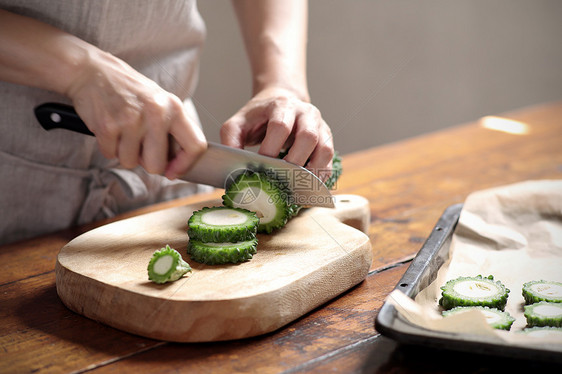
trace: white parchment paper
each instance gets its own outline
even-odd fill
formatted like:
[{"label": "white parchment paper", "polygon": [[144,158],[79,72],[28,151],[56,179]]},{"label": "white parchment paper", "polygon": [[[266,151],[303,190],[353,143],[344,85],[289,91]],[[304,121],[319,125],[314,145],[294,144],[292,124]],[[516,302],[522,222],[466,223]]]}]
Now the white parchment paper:
[{"label": "white parchment paper", "polygon": [[[440,268],[436,280],[416,296],[414,301],[399,291],[391,293],[388,299],[407,320],[421,327],[443,331],[481,335],[490,340],[510,344],[540,346],[562,351],[562,337],[531,337],[517,332],[526,327],[526,320],[523,314],[523,304],[522,287],[525,282],[533,280],[550,280],[562,282],[562,179],[524,182],[476,192],[468,196],[464,204],[451,244],[449,261]],[[484,276],[493,275],[495,279],[501,281],[510,291],[506,309],[516,320],[509,332],[492,329],[486,322],[483,315],[478,311],[442,318],[438,301],[441,296],[440,287],[448,280],[463,276],[474,276],[479,274]]]}]

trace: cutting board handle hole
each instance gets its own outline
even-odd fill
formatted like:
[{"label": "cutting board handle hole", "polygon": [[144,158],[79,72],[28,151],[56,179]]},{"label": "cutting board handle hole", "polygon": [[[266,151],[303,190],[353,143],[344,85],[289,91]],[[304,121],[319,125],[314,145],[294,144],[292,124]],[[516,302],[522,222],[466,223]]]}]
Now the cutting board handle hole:
[{"label": "cutting board handle hole", "polygon": [[400,287],[406,287],[409,285],[407,283],[404,283],[400,284]]}]

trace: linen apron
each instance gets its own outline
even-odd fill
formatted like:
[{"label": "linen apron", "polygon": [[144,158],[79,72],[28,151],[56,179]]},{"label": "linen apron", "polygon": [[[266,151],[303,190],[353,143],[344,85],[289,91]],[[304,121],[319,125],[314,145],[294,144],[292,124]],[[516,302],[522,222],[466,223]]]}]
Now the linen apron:
[{"label": "linen apron", "polygon": [[[61,129],[46,131],[40,126],[34,116],[33,109],[44,102],[70,103],[68,99],[55,93],[30,87],[0,82],[0,245],[108,217],[142,206],[206,190],[208,187],[177,181],[170,181],[161,176],[148,174],[141,167],[131,170],[121,168],[116,160],[105,159],[98,151],[95,138]],[[199,122],[190,98],[196,84],[200,51],[205,38],[205,26],[193,0],[0,0],[0,8],[40,20],[74,35],[124,60],[134,68],[183,100],[194,121]]]}]

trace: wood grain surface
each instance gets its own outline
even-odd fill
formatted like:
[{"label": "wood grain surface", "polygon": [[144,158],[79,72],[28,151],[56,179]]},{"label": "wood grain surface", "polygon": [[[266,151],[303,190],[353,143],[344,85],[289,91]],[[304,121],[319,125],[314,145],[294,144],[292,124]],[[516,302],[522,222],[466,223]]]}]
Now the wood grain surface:
[{"label": "wood grain surface", "polygon": [[[420,347],[401,346],[380,336],[374,328],[374,319],[385,298],[393,289],[446,207],[461,202],[473,191],[531,179],[562,179],[562,102],[535,106],[499,115],[500,119],[514,120],[526,125],[527,133],[516,134],[484,128],[482,120],[348,155],[343,156],[344,172],[338,184],[337,193],[358,195],[368,198],[371,216],[368,232],[373,250],[372,267],[365,281],[276,331],[256,337],[233,341],[205,343],[166,343],[129,334],[96,322],[68,310],[56,295],[54,268],[58,252],[68,241],[108,221],[70,229],[30,240],[0,247],[0,263],[4,264],[0,277],[0,373],[132,372],[263,373],[442,373],[556,372],[560,369],[544,363],[456,353]],[[172,207],[199,203],[221,196],[222,190],[203,196],[195,196],[157,205],[117,217],[112,221]]]},{"label": "wood grain surface", "polygon": [[[354,195],[336,195],[334,209],[311,207],[289,221],[286,226],[270,235],[258,234],[258,252],[251,260],[239,264],[205,265],[190,260],[186,253],[188,240],[187,221],[194,211],[206,207],[222,205],[219,200],[206,201],[199,204],[174,207],[115,222],[95,229],[76,238],[62,248],[56,264],[57,292],[64,304],[76,312],[119,329],[151,338],[179,342],[197,342],[238,339],[259,335],[279,328],[362,281],[366,276],[371,264],[372,254],[369,238],[353,226],[366,230],[369,219],[369,208],[366,198]],[[167,245],[177,249],[194,270],[177,281],[159,285],[149,281],[147,275],[147,266],[154,251]]]}]

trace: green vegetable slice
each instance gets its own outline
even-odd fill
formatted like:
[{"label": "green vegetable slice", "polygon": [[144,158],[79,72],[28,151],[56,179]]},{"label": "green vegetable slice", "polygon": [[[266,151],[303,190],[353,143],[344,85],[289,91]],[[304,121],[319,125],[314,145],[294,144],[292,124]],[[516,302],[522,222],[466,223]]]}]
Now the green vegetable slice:
[{"label": "green vegetable slice", "polygon": [[541,280],[537,280],[528,282],[523,285],[522,294],[525,300],[526,304],[531,304],[536,303],[542,301],[562,303],[562,283],[558,282]]},{"label": "green vegetable slice", "polygon": [[479,306],[472,307],[457,307],[443,312],[442,315],[446,317],[457,314],[476,309],[481,311],[484,315],[489,325],[495,329],[510,330],[512,325],[515,320],[509,313],[495,308],[491,308]]},{"label": "green vegetable slice", "polygon": [[336,184],[337,181],[341,175],[343,171],[342,164],[342,160],[337,150],[334,154],[332,161],[332,172],[329,178],[325,181],[325,185],[326,185],[328,189],[333,189]]},{"label": "green vegetable slice", "polygon": [[524,306],[524,315],[527,321],[527,325],[531,327],[534,326],[543,326],[562,327],[562,304],[543,301],[540,302]]},{"label": "green vegetable slice", "polygon": [[[332,160],[332,167],[330,177],[328,177],[324,183],[328,189],[333,189],[337,181],[341,175],[343,171],[342,164],[342,159],[338,152],[335,150]],[[289,151],[288,150],[280,152],[277,158],[283,158],[287,155]],[[308,163],[308,159],[307,161],[306,163]]]},{"label": "green vegetable slice", "polygon": [[257,239],[233,243],[228,242],[220,243],[206,243],[199,241],[191,240],[189,241],[187,251],[193,260],[203,264],[214,265],[232,263],[238,263],[250,260],[257,251]]},{"label": "green vegetable slice", "polygon": [[192,271],[190,265],[184,261],[179,253],[168,245],[166,247],[156,251],[151,258],[147,268],[149,280],[161,284],[171,281],[177,280],[187,273]]},{"label": "green vegetable slice", "polygon": [[[341,175],[343,171],[342,164],[342,160],[337,150],[334,154],[332,161],[332,166],[331,173],[324,183],[329,190],[335,188],[337,181]],[[290,214],[291,218],[297,215],[302,208],[302,206],[297,204],[289,204]],[[288,153],[288,151],[284,151],[279,154],[278,158],[284,158]]]},{"label": "green vegetable slice", "polygon": [[479,275],[475,277],[460,277],[448,281],[445,285],[441,287],[442,292],[442,296],[438,303],[446,310],[459,306],[486,306],[492,308],[496,308],[503,311],[507,302],[509,290],[501,282],[493,280],[493,276],[485,277]]},{"label": "green vegetable slice", "polygon": [[254,239],[257,231],[259,220],[255,213],[244,209],[219,206],[221,207],[206,207],[193,213],[188,222],[188,234],[191,240],[206,242],[237,242],[250,240]]},{"label": "green vegetable slice", "polygon": [[257,231],[260,233],[270,233],[284,226],[290,217],[292,212],[288,203],[289,196],[287,190],[275,180],[262,173],[247,171],[237,177],[235,181],[226,189],[223,198],[223,204],[228,207],[235,207],[245,209],[256,213],[259,219],[259,223]]},{"label": "green vegetable slice", "polygon": [[562,328],[558,327],[542,326],[544,327],[528,327],[518,332],[524,334],[531,336],[542,338],[547,337],[562,337]]}]

